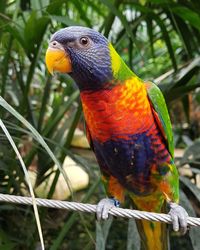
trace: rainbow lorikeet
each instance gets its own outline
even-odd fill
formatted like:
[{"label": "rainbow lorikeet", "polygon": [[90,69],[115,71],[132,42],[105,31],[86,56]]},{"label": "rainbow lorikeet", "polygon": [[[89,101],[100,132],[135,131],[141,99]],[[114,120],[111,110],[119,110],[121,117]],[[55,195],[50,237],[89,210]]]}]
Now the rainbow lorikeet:
[{"label": "rainbow lorikeet", "polygon": [[[178,204],[179,198],[179,186],[178,173],[174,161],[174,150],[171,124],[164,98],[158,87],[151,82],[144,82],[129,68],[104,36],[94,30],[84,27],[74,26],[59,30],[52,37],[46,55],[46,62],[49,72],[56,71],[69,74],[75,81],[79,88],[86,124],[87,137],[98,161],[109,198],[101,200],[97,207],[97,219],[108,219],[108,210],[119,202],[123,203],[125,195],[130,196],[136,209],[157,212],[162,212],[168,203],[170,208],[169,212],[173,221],[173,229],[185,233],[187,229],[187,212]],[[157,250],[163,250],[168,249],[166,225],[156,222],[149,222],[144,220],[137,223],[142,242],[142,249]]]}]

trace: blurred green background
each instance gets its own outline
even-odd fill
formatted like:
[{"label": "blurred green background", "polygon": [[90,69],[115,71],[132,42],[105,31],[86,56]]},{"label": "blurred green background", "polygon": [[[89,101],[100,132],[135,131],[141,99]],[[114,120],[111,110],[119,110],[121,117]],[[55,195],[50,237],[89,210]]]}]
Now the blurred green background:
[{"label": "blurred green background", "polygon": [[[101,183],[99,170],[93,154],[89,149],[85,141],[84,130],[84,124],[78,91],[72,80],[66,75],[57,75],[52,78],[47,72],[44,61],[45,54],[51,34],[63,27],[74,25],[81,25],[93,28],[103,33],[113,44],[116,49],[126,62],[141,78],[151,80],[159,85],[166,99],[173,125],[176,151],[176,163],[180,171],[181,193],[181,202],[191,216],[200,216],[200,83],[200,1],[194,0],[43,0],[0,0],[0,95],[18,112],[32,124],[43,137],[59,161],[63,163],[67,155],[70,160],[68,164],[75,168],[77,163],[81,169],[77,170],[77,177],[84,170],[85,175],[89,176],[89,183],[77,188],[82,189],[74,193],[74,200],[92,203],[96,203],[106,195]],[[134,222],[119,218],[103,223],[95,223],[94,215],[74,213],[62,210],[39,208],[46,248],[51,250],[60,249],[84,250],[91,249],[139,249],[139,244]],[[0,108],[1,118],[9,131],[18,147],[32,178],[36,178],[34,185],[37,196],[62,199],[63,190],[59,190],[59,172],[53,168],[54,163],[46,151],[41,147],[38,139],[34,139],[29,130],[7,110]],[[39,241],[35,218],[31,207],[0,203],[0,249],[4,250],[17,249],[39,249]],[[23,172],[12,148],[2,130],[0,136],[0,193],[23,195],[27,187]],[[170,232],[171,249],[200,250],[200,229],[193,227],[185,237],[179,237],[174,233]],[[44,193],[43,188],[51,177],[51,187]],[[60,195],[56,197],[56,187]]]}]

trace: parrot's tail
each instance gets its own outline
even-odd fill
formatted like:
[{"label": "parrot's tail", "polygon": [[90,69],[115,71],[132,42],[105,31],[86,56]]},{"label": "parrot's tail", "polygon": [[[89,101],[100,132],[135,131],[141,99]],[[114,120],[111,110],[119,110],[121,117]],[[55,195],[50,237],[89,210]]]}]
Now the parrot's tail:
[{"label": "parrot's tail", "polygon": [[[169,248],[169,241],[167,225],[166,223],[154,222],[149,221],[145,220],[136,220],[136,222],[138,230],[141,240],[141,250],[168,250]],[[139,198],[133,199],[134,205],[135,208],[141,210],[153,212],[166,212],[166,205],[164,201],[159,199],[155,200],[154,198],[150,197],[145,197],[141,198],[137,197]]]},{"label": "parrot's tail", "polygon": [[141,241],[141,250],[168,250],[168,232],[166,224],[157,222],[153,222],[142,220],[137,220],[136,222],[138,230],[140,235]]}]

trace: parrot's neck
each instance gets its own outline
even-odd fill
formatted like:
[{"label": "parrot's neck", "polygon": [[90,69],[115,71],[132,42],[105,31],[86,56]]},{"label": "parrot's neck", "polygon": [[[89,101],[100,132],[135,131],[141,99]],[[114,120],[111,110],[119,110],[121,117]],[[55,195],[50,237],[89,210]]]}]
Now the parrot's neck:
[{"label": "parrot's neck", "polygon": [[100,91],[106,89],[111,89],[115,87],[117,85],[122,85],[124,84],[126,80],[133,79],[131,78],[137,79],[140,81],[139,77],[132,71],[130,69],[119,55],[115,50],[111,44],[109,44],[108,47],[108,51],[104,52],[108,54],[108,60],[103,62],[96,63],[89,67],[87,63],[84,64],[85,69],[81,71],[80,67],[74,68],[74,71],[70,74],[77,84],[80,90],[80,92],[87,91],[95,91],[93,92]]},{"label": "parrot's neck", "polygon": [[138,78],[135,73],[131,70],[130,69],[119,55],[113,47],[112,44],[109,44],[110,55],[111,61],[112,72],[113,78],[113,82],[115,82],[115,84],[120,82],[122,83],[127,80],[134,77],[134,78],[136,77]]}]

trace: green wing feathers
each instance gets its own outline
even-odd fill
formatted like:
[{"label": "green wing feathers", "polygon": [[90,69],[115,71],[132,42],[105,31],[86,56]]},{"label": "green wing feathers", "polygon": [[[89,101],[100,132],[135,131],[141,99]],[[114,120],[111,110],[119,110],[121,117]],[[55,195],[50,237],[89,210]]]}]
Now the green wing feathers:
[{"label": "green wing feathers", "polygon": [[173,159],[174,155],[174,142],[173,138],[172,127],[168,111],[165,100],[161,91],[154,83],[150,82],[148,82],[147,84],[146,82],[148,96],[153,109],[154,116],[159,127],[166,141],[168,148],[169,151]]}]

